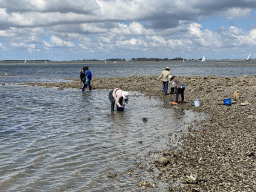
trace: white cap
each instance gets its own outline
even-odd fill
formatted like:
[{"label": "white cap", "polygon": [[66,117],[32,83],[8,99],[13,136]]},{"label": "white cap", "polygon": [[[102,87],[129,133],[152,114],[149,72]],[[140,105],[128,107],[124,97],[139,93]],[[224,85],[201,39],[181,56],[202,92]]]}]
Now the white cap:
[{"label": "white cap", "polygon": [[123,90],[122,95],[124,100],[127,99],[128,99],[128,92],[124,91]]},{"label": "white cap", "polygon": [[173,78],[172,77],[172,75],[170,75],[169,79]]}]

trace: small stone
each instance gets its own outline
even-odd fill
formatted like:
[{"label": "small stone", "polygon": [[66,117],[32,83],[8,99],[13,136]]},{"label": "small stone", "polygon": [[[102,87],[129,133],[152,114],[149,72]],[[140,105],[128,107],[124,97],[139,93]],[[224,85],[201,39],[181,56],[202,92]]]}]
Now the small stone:
[{"label": "small stone", "polygon": [[159,166],[164,167],[162,166],[166,166],[169,162],[170,164],[169,158],[163,157],[161,157],[157,159],[153,162],[155,163]]},{"label": "small stone", "polygon": [[133,169],[130,169],[128,173],[130,175],[132,175],[134,171]]},{"label": "small stone", "polygon": [[241,103],[241,106],[245,106],[249,104],[249,102],[245,101],[247,102]]},{"label": "small stone", "polygon": [[224,102],[223,101],[219,101],[219,99],[216,103],[216,105],[224,105]]},{"label": "small stone", "polygon": [[143,122],[147,122],[148,120],[148,118],[144,117],[143,116],[143,120],[142,118]]},{"label": "small stone", "polygon": [[139,187],[146,188],[150,187],[150,182],[146,181],[139,181],[136,185]]},{"label": "small stone", "polygon": [[108,173],[108,178],[114,178],[118,175],[116,173]]}]

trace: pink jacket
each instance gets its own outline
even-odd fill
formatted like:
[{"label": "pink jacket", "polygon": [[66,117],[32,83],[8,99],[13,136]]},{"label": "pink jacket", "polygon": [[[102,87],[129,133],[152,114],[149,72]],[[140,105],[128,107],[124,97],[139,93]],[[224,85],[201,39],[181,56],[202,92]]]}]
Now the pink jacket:
[{"label": "pink jacket", "polygon": [[113,96],[115,100],[118,107],[122,107],[121,106],[119,103],[119,100],[122,96],[123,98],[122,93],[124,91],[118,88],[115,88],[113,92]]}]

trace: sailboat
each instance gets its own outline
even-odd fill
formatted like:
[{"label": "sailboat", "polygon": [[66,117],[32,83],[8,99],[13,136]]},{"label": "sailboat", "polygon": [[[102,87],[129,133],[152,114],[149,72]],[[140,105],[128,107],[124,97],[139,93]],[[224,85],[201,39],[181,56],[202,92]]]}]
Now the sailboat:
[{"label": "sailboat", "polygon": [[105,63],[107,63],[106,59],[105,58]]},{"label": "sailboat", "polygon": [[246,61],[250,61],[251,59],[251,54],[249,54],[246,60]]},{"label": "sailboat", "polygon": [[185,62],[184,58],[182,62]]},{"label": "sailboat", "polygon": [[203,62],[205,62],[205,56],[203,56],[202,61]]},{"label": "sailboat", "polygon": [[26,63],[26,60],[23,62]]},{"label": "sailboat", "polygon": [[47,63],[46,59],[44,63],[46,64]]}]

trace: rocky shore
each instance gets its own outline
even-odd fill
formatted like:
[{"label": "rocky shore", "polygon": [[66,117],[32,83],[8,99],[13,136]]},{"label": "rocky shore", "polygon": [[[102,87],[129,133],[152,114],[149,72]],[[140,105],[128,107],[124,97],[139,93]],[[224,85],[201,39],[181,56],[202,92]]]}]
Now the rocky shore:
[{"label": "rocky shore", "polygon": [[[111,89],[118,87],[127,91],[138,91],[146,94],[150,96],[156,96],[164,102],[164,107],[176,110],[190,110],[207,113],[211,117],[196,123],[203,128],[198,129],[190,125],[187,132],[183,134],[181,138],[181,146],[178,148],[173,148],[167,151],[158,152],[163,156],[157,159],[152,159],[152,163],[159,171],[157,178],[166,182],[169,184],[169,191],[256,191],[256,133],[255,129],[256,117],[255,109],[256,97],[256,75],[252,76],[230,77],[220,77],[212,75],[213,76],[192,76],[180,77],[186,85],[185,94],[185,104],[172,105],[171,102],[174,101],[175,95],[164,95],[161,90],[162,86],[161,82],[157,80],[158,76],[139,76],[108,78],[93,78],[92,83],[93,89]],[[74,88],[81,89],[82,85],[77,78],[73,82],[65,83],[27,83],[32,86],[57,87],[61,90],[65,88]],[[156,185],[147,181],[139,181],[138,186],[146,188],[154,187]],[[232,105],[224,105],[223,98],[232,98]],[[194,99],[200,99],[200,107],[194,107]],[[181,183],[182,187],[179,185],[171,185],[175,183]],[[238,94],[233,95],[236,90]]]}]

